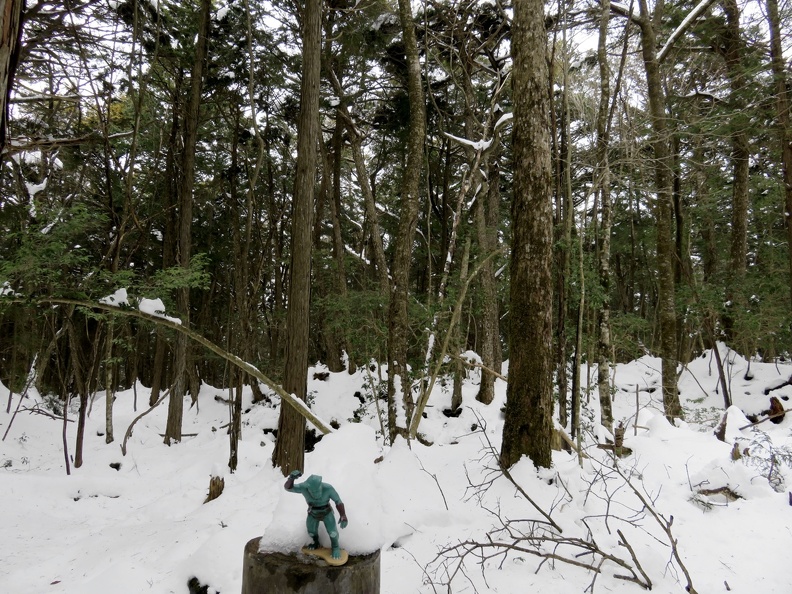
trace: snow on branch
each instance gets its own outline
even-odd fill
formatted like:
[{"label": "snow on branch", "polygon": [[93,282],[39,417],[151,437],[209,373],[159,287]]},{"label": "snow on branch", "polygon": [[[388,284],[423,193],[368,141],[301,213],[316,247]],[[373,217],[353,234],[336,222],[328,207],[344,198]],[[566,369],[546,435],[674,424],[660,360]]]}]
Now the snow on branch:
[{"label": "snow on branch", "polygon": [[702,0],[685,18],[667,40],[665,44],[658,54],[657,59],[658,63],[662,63],[676,40],[680,37],[689,29],[699,16],[707,10],[715,0]]},{"label": "snow on branch", "polygon": [[640,25],[642,21],[641,17],[632,10],[632,3],[628,6],[619,2],[613,2],[613,0],[610,4],[611,10],[616,13],[625,17],[629,17],[629,19],[636,23]]},{"label": "snow on branch", "polygon": [[[182,325],[181,319],[172,317],[165,315],[165,306],[162,300],[158,298],[154,299],[141,298],[138,303],[138,308],[142,313],[167,320],[175,324]],[[127,288],[120,288],[113,294],[100,299],[99,303],[121,308],[128,307],[132,307],[128,297]]]},{"label": "snow on branch", "polygon": [[[329,424],[315,414],[301,399],[285,390],[277,383],[268,377],[255,366],[222,348],[198,333],[167,317],[138,309],[123,306],[121,299],[123,295],[118,292],[114,295],[95,302],[77,299],[50,297],[40,298],[36,300],[39,304],[60,305],[71,305],[104,311],[143,319],[172,329],[186,336],[271,388],[284,402],[293,408],[308,421],[324,434],[332,433],[333,429]],[[111,298],[115,303],[117,299],[119,304],[111,303]]]},{"label": "snow on branch", "polygon": [[494,129],[498,130],[504,125],[512,120],[513,120],[513,112],[507,112],[502,115],[495,124]]},{"label": "snow on branch", "polygon": [[60,138],[48,137],[50,138],[10,138],[6,148],[6,152],[11,153],[40,149],[53,150],[61,147],[70,146],[76,146],[92,144],[98,144],[103,142],[132,136],[133,132],[121,132],[104,136],[96,133],[92,133],[80,137]]},{"label": "snow on branch", "polygon": [[448,133],[443,134],[450,139],[455,141],[463,145],[468,146],[472,148],[477,151],[483,151],[489,148],[492,144],[492,139],[488,140],[474,141],[469,139],[458,137]]}]

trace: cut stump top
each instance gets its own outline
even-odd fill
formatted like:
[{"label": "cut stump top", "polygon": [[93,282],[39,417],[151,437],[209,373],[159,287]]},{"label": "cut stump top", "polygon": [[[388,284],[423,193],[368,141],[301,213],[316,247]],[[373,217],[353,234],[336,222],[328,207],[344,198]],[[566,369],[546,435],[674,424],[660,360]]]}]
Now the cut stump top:
[{"label": "cut stump top", "polygon": [[338,566],[331,566],[320,557],[299,552],[290,553],[259,551],[260,537],[251,540],[245,545],[242,587],[242,594],[380,594],[380,551],[366,555],[349,555],[346,564]]}]

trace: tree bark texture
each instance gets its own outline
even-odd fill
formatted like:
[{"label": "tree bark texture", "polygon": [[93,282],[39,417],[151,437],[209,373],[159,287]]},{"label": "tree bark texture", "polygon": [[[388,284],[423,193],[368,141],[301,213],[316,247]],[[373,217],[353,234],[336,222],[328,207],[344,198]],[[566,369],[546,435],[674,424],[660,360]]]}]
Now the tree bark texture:
[{"label": "tree bark texture", "polygon": [[19,58],[23,25],[23,13],[25,6],[25,0],[1,0],[0,5],[0,156],[4,153],[6,142],[8,118],[8,109],[16,68]]},{"label": "tree bark texture", "polygon": [[[481,340],[480,353],[484,367],[500,372],[500,366],[496,364],[496,356],[497,344],[500,340],[496,282],[494,264],[489,261],[483,265],[479,277],[481,308]],[[477,202],[475,217],[476,223],[476,231],[480,254],[484,257],[497,249],[497,231],[498,209],[500,201],[500,178],[497,152],[489,158],[486,195],[480,196]],[[494,386],[495,376],[482,368],[479,390],[475,398],[485,404],[490,404],[494,398]]]},{"label": "tree bark texture", "polygon": [[510,467],[526,454],[538,466],[547,467],[551,466],[552,404],[552,227],[551,196],[552,188],[548,94],[548,73],[543,3],[539,0],[515,0],[512,36],[514,117],[512,142],[514,170],[514,187],[512,203],[512,236],[510,306],[510,361],[505,422],[500,460],[502,466]]},{"label": "tree bark texture", "polygon": [[[312,227],[317,149],[319,138],[319,101],[321,46],[321,24],[322,0],[306,0],[303,24],[303,67],[301,85],[292,227],[290,278],[286,324],[286,346],[283,388],[301,400],[306,400],[309,338],[309,317],[311,266]],[[273,455],[273,464],[281,469],[285,477],[293,470],[303,470],[306,420],[290,406],[281,405],[277,439]]]}]

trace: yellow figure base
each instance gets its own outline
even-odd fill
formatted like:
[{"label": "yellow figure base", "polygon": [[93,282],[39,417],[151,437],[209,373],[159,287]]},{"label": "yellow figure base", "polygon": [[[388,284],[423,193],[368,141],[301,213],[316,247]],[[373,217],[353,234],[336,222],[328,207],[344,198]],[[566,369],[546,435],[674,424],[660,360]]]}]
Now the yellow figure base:
[{"label": "yellow figure base", "polygon": [[318,557],[324,560],[328,565],[335,566],[340,566],[345,564],[348,560],[348,554],[346,550],[342,549],[340,558],[336,559],[333,558],[331,548],[323,547],[316,549],[311,549],[307,547],[303,547],[301,550],[303,554]]}]

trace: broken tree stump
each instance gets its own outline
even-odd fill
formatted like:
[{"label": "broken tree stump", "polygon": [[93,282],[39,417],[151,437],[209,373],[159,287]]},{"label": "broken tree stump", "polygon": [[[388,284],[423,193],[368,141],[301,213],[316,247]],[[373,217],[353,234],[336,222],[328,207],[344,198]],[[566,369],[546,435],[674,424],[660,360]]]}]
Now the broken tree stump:
[{"label": "broken tree stump", "polygon": [[204,504],[209,502],[219,497],[223,493],[224,487],[224,478],[219,476],[210,476],[209,492],[204,502]]},{"label": "broken tree stump", "polygon": [[276,552],[259,551],[260,536],[249,541],[245,547],[244,554],[242,584],[242,594],[380,594],[380,552],[376,551],[368,555],[350,556],[346,564],[341,566],[330,566],[318,557],[305,555],[299,552],[288,554]]}]

